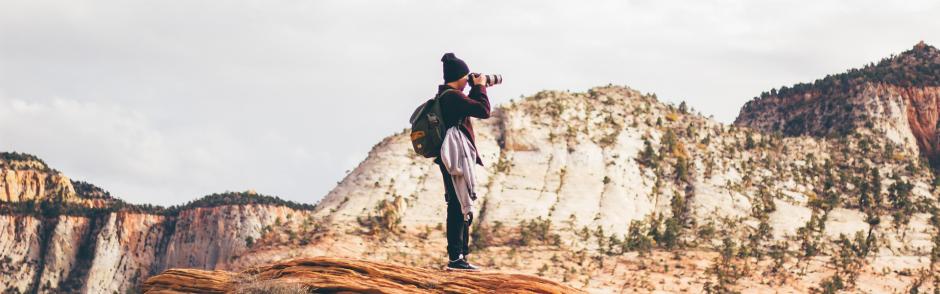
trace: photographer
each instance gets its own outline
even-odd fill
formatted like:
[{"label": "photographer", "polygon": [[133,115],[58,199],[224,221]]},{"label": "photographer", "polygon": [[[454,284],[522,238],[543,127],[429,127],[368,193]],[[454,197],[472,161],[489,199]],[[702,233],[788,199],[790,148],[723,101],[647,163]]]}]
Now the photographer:
[{"label": "photographer", "polygon": [[[472,150],[476,150],[473,126],[469,117],[475,117],[481,119],[490,118],[490,104],[486,92],[487,76],[476,74],[471,75],[468,67],[465,62],[458,58],[452,53],[447,53],[442,57],[443,67],[444,84],[438,86],[439,101],[445,130],[456,127],[464,134],[472,146]],[[446,232],[448,244],[447,249],[449,259],[447,270],[474,271],[478,269],[467,261],[467,255],[469,251],[469,232],[473,217],[472,211],[464,214],[452,177],[442,161],[440,155],[433,161],[438,164],[443,177],[445,189],[445,200],[447,204],[447,225]],[[474,158],[469,161],[472,169],[473,162],[482,166],[483,163],[477,152],[472,152]],[[467,86],[469,79],[473,79],[468,96],[462,92]],[[471,197],[475,198],[470,189]]]}]

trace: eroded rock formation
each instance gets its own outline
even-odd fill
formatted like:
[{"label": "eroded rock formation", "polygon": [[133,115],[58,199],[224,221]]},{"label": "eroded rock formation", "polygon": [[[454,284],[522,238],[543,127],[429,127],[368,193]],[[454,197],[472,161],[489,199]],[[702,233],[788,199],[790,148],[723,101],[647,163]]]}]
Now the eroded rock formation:
[{"label": "eroded rock formation", "polygon": [[429,269],[359,260],[322,257],[315,257],[290,260],[247,270],[239,274],[222,271],[209,271],[190,269],[172,269],[148,279],[142,287],[143,293],[221,293],[234,292],[243,288],[253,288],[262,292],[283,287],[290,287],[307,290],[312,293],[469,293],[582,293],[582,291],[548,280],[528,275],[493,272],[464,273]]},{"label": "eroded rock formation", "polygon": [[72,181],[34,157],[20,154],[2,153],[0,157],[0,263],[0,293],[55,293],[62,292],[103,293],[135,291],[143,280],[170,267],[190,267],[225,270],[233,259],[247,251],[246,238],[258,238],[278,222],[300,217],[314,207],[309,205],[297,205],[248,193],[235,193],[212,195],[184,206],[168,208],[128,205],[89,183]]},{"label": "eroded rock formation", "polygon": [[807,135],[821,137],[840,137],[860,132],[871,131],[886,137],[901,147],[915,148],[936,168],[940,167],[940,134],[937,127],[940,121],[940,51],[922,42],[902,54],[885,59],[876,64],[820,79],[811,84],[800,84],[766,92],[743,106],[735,124],[769,132],[778,132],[790,136]]}]

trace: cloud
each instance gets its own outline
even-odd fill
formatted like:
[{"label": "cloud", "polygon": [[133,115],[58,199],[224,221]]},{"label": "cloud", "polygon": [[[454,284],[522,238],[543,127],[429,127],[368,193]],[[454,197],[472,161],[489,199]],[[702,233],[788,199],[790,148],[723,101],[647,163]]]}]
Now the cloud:
[{"label": "cloud", "polygon": [[[322,172],[312,167],[330,164],[331,158],[325,154],[319,154],[276,133],[266,134],[248,134],[216,125],[196,125],[170,130],[162,130],[145,115],[118,105],[79,101],[57,98],[47,102],[32,102],[18,99],[0,98],[0,145],[3,150],[19,151],[38,155],[55,168],[74,178],[88,181],[99,185],[124,199],[137,203],[178,204],[209,193],[254,188],[263,193],[295,195],[291,191],[304,190],[305,183],[291,178],[316,177]],[[318,197],[305,193],[291,199],[312,203]]]},{"label": "cloud", "polygon": [[141,114],[115,106],[57,98],[47,102],[33,102],[17,99],[0,98],[0,134],[0,146],[5,150],[14,150],[39,155],[55,168],[66,171],[77,170],[89,180],[100,180],[118,185],[142,185],[152,184],[152,179],[164,178],[179,167],[179,158],[168,148],[165,137],[153,128]]}]

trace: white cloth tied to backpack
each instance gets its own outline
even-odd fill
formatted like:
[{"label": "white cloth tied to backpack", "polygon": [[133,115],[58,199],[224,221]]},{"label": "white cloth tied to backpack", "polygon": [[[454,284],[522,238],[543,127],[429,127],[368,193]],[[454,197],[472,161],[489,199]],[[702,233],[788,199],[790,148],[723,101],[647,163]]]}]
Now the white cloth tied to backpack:
[{"label": "white cloth tied to backpack", "polygon": [[474,191],[475,181],[474,167],[477,154],[473,145],[464,133],[456,126],[448,129],[441,147],[441,159],[445,168],[451,176],[452,181],[457,198],[460,203],[462,213],[466,219],[472,210],[473,201],[477,198]]}]

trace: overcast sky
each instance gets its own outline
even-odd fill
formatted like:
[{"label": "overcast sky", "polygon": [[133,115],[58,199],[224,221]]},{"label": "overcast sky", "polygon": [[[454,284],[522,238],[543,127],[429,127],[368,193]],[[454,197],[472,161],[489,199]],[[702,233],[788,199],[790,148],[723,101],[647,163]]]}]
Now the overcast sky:
[{"label": "overcast sky", "polygon": [[0,150],[33,153],[72,178],[91,182],[132,203],[178,204],[210,193],[251,189],[301,202],[315,203],[363,159],[370,148],[382,138],[407,127],[407,119],[419,102],[433,95],[442,78],[440,56],[448,51],[467,61],[472,71],[504,74],[505,84],[489,89],[494,104],[546,89],[581,91],[609,83],[626,85],[672,102],[686,100],[694,108],[723,122],[731,122],[744,102],[763,91],[836,73],[909,49],[919,40],[940,44],[940,1],[744,1],[459,1],[127,1],[78,1],[4,0],[0,3]]}]

